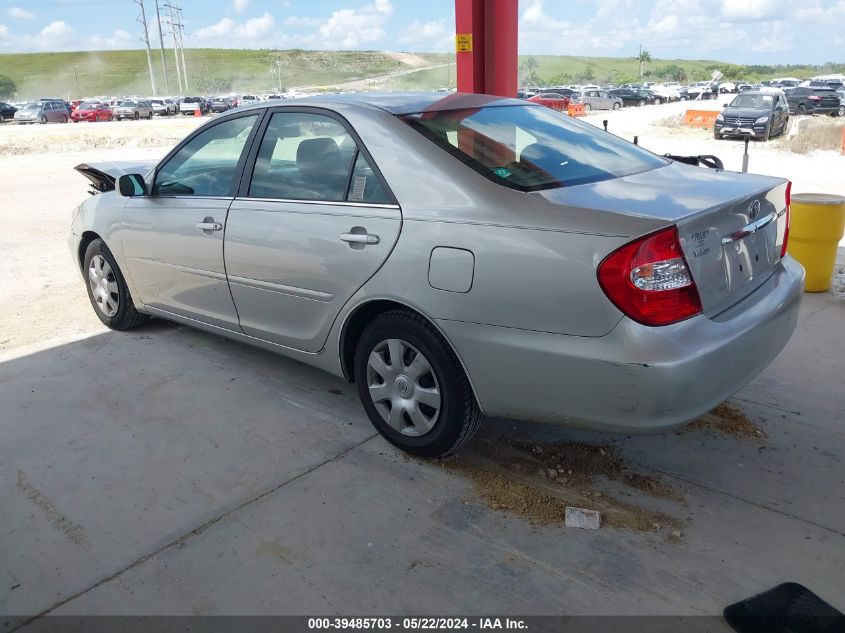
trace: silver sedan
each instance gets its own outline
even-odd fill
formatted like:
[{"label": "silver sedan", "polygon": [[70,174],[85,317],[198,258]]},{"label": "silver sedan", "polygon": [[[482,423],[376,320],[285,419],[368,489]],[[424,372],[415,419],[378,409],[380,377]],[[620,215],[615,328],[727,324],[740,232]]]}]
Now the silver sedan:
[{"label": "silver sedan", "polygon": [[81,203],[73,219],[70,245],[97,315],[109,328],[124,330],[142,325],[151,316],[167,318],[283,354],[355,381],[367,416],[388,441],[420,457],[449,454],[472,436],[483,416],[551,421],[625,433],[662,431],[688,422],[739,390],[774,359],[795,329],[804,270],[787,254],[790,183],[782,179],[694,167],[655,155],[588,124],[524,101],[458,93],[450,95],[347,95],[265,103],[229,112],[198,128],[160,162],[78,166],[98,194]]}]

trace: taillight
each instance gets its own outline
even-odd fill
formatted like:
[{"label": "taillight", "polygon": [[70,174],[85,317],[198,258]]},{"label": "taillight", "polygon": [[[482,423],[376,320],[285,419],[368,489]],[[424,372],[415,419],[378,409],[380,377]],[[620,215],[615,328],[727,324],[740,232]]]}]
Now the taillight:
[{"label": "taillight", "polygon": [[782,245],[781,248],[781,259],[786,255],[789,235],[789,231],[791,210],[791,190],[792,182],[788,181],[786,186],[785,195],[785,226]]},{"label": "taillight", "polygon": [[821,97],[814,95],[813,96],[809,96],[808,99],[814,101],[820,101],[821,99]]},{"label": "taillight", "polygon": [[682,251],[676,226],[672,226],[636,240],[621,247],[606,257],[598,267],[598,281],[608,298],[629,318],[648,326],[660,326],[675,323],[699,314],[702,310],[699,294]]}]

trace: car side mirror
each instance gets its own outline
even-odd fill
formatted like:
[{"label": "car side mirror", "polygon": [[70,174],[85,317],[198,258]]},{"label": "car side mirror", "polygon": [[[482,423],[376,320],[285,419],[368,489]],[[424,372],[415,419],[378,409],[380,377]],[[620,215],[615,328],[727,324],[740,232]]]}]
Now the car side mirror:
[{"label": "car side mirror", "polygon": [[118,189],[121,196],[128,197],[133,197],[144,196],[146,193],[146,184],[144,179],[141,175],[135,174],[126,174],[119,177],[118,182]]},{"label": "car side mirror", "polygon": [[728,106],[728,105],[726,102],[724,105],[723,103],[723,108],[727,108]]}]

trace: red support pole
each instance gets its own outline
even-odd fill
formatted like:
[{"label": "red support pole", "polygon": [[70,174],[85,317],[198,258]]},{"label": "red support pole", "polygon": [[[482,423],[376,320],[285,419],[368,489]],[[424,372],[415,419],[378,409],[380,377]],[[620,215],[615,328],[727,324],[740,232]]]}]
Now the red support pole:
[{"label": "red support pole", "polygon": [[455,0],[456,31],[457,86],[459,92],[479,93],[511,97],[515,96],[517,87],[518,45],[518,0]]}]

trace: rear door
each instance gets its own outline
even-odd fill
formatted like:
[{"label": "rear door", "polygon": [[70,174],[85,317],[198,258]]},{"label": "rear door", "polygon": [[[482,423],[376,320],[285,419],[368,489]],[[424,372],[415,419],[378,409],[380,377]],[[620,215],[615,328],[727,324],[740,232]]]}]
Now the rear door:
[{"label": "rear door", "polygon": [[397,240],[401,226],[400,209],[363,145],[346,122],[327,110],[307,108],[276,108],[265,122],[260,144],[256,142],[238,195],[230,208],[226,232],[225,260],[229,283],[244,333],[291,348],[313,353],[322,349],[334,319],[345,302],[380,268]]}]

